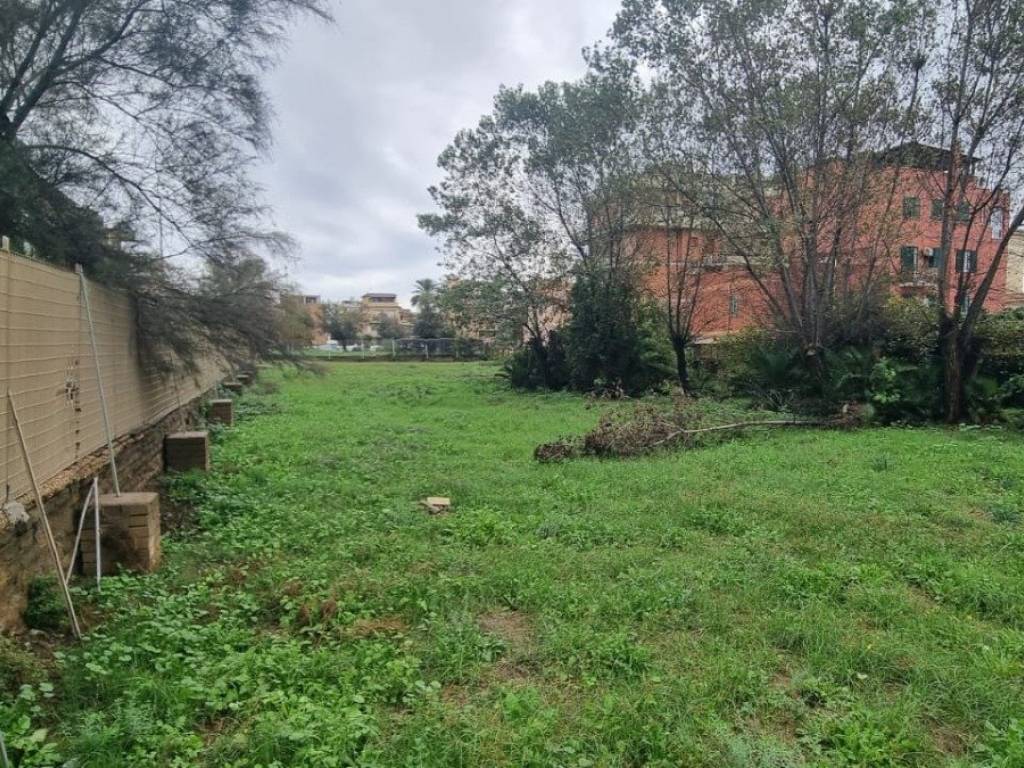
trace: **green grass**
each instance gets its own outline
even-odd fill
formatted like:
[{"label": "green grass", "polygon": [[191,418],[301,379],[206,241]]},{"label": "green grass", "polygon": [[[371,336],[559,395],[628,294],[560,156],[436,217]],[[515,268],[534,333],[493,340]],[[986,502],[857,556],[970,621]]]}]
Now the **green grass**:
[{"label": "green grass", "polygon": [[[155,576],[109,579],[92,609],[106,617],[81,648],[65,652],[50,690],[28,682],[14,705],[0,706],[0,723],[24,745],[39,726],[50,730],[24,751],[77,758],[76,766],[774,766],[1023,766],[1024,749],[1024,440],[1011,432],[932,429],[780,432],[636,460],[538,464],[530,458],[535,444],[593,427],[600,409],[570,395],[520,395],[502,389],[489,365],[382,364],[332,367],[326,377],[283,377],[278,395],[245,398],[240,425],[218,436],[211,475],[179,479],[174,492],[197,506],[199,529],[165,541],[166,566]],[[416,502],[427,495],[451,496],[456,509],[449,516],[428,517]]]}]

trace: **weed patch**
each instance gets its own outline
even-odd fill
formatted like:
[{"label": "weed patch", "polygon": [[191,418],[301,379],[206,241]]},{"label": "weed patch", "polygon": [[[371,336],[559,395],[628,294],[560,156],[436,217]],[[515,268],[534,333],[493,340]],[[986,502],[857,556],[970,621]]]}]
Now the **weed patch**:
[{"label": "weed patch", "polygon": [[[598,407],[631,421],[632,403],[590,401],[566,393],[515,395],[494,380],[493,364],[334,366],[327,375],[264,371],[265,392],[247,392],[240,424],[217,435],[211,473],[174,476],[166,494],[192,512],[189,524],[164,537],[164,566],[154,575],[108,577],[101,591],[75,589],[92,628],[84,644],[63,646],[52,664],[32,664],[18,644],[0,643],[0,723],[19,766],[220,768],[482,766],[880,767],[1007,768],[1023,764],[1024,531],[1017,515],[1024,500],[1022,440],[1011,431],[919,429],[799,430],[699,441],[707,450],[645,451],[627,461],[537,462],[533,447],[592,429]],[[765,417],[741,404],[701,400],[694,424]],[[40,594],[32,621],[63,625],[63,606]],[[445,516],[425,515],[416,500],[435,495],[451,496],[454,508]],[[654,397],[639,404],[663,415],[678,406]]]}]

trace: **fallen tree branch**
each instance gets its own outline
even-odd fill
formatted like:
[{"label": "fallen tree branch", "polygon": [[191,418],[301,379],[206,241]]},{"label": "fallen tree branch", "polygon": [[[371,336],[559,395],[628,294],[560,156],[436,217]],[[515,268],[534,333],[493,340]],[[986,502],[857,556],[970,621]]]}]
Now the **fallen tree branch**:
[{"label": "fallen tree branch", "polygon": [[702,413],[692,401],[679,401],[671,411],[647,405],[640,405],[626,418],[610,413],[603,416],[596,427],[583,435],[567,437],[537,446],[533,455],[538,461],[549,462],[588,456],[597,457],[624,458],[648,454],[659,448],[678,443],[692,443],[701,437],[747,429],[799,427],[810,428],[852,428],[863,422],[865,410],[856,404],[846,405],[840,414],[829,418],[766,418],[745,420],[707,426],[700,426],[709,414]]},{"label": "fallen tree branch", "polygon": [[755,427],[818,427],[841,426],[844,422],[835,419],[831,420],[772,420],[748,421],[695,429],[680,429],[648,445],[647,449],[652,449],[679,439],[708,433]]}]

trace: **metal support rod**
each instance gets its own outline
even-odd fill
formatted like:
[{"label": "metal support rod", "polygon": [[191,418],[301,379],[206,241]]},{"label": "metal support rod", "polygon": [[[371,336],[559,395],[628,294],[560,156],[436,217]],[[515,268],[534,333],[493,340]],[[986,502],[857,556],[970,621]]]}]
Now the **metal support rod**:
[{"label": "metal support rod", "polygon": [[100,499],[98,478],[94,477],[93,482],[94,522],[95,540],[96,581],[97,592],[101,591],[101,576],[102,572],[101,551],[100,516]]},{"label": "metal support rod", "polygon": [[66,580],[70,581],[74,567],[76,563],[82,534],[83,532],[85,519],[92,501],[95,487],[95,481],[90,485],[90,489],[83,504],[78,524],[70,562],[66,574]]},{"label": "metal support rod", "polygon": [[61,589],[62,594],[70,620],[73,634],[76,639],[81,639],[82,635],[64,574],[60,555],[51,529],[38,483],[35,474],[14,399],[8,390],[7,396],[27,472],[32,485],[37,507],[42,520],[45,534],[50,548]]},{"label": "metal support rod", "polygon": [[109,455],[109,460],[112,476],[114,495],[121,496],[113,439],[101,373],[99,356],[94,325],[91,313],[88,290],[83,268],[80,264],[76,264],[76,269],[80,282],[80,288],[84,302],[89,330],[99,397]]}]

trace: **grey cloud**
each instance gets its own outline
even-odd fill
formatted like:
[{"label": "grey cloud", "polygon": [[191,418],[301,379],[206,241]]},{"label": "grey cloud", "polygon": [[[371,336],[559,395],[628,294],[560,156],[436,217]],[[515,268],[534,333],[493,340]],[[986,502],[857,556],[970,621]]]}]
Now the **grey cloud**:
[{"label": "grey cloud", "polygon": [[336,25],[328,27],[309,21],[293,30],[291,43],[268,84],[277,114],[274,152],[257,174],[275,211],[275,224],[295,236],[302,248],[298,262],[289,269],[289,277],[306,291],[337,300],[369,291],[393,291],[408,299],[412,283],[420,277],[441,275],[434,243],[417,230],[415,215],[431,208],[426,188],[438,180],[435,159],[459,128],[471,126],[488,110],[499,85],[565,79],[582,74],[581,48],[598,40],[612,23],[620,0],[347,0],[335,8]]}]

